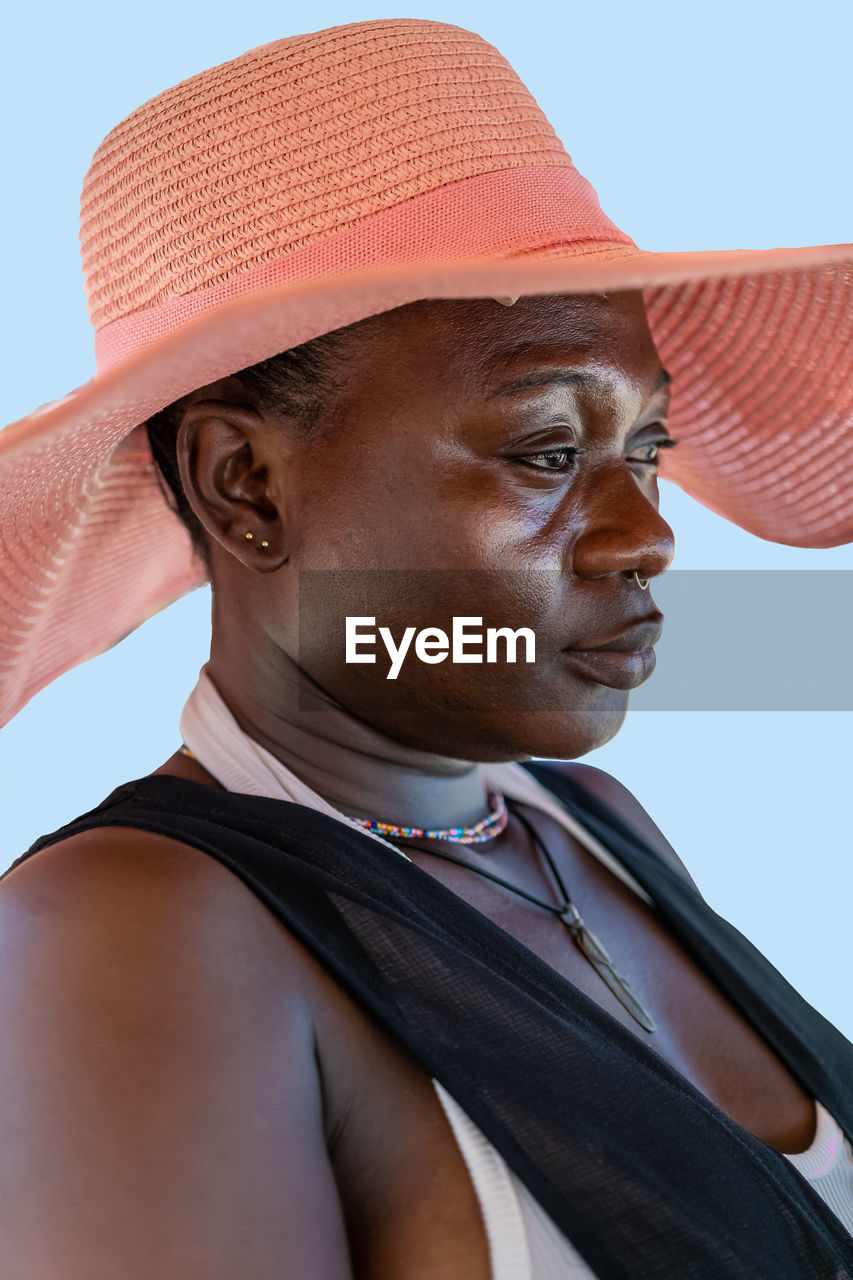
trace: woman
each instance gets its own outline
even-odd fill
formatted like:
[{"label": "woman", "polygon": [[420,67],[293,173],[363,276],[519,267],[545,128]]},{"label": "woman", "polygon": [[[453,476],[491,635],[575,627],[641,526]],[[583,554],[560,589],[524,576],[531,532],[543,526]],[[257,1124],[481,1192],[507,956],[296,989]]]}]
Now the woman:
[{"label": "woman", "polygon": [[[94,383],[6,432],[6,474],[19,499],[6,541],[6,715],[36,688],[207,574],[214,590],[212,657],[182,716],[183,750],[70,826],[39,841],[3,878],[4,1101],[2,1268],[3,1275],[412,1277],[853,1276],[853,1050],[738,934],[712,913],[650,817],[614,779],[575,760],[619,731],[630,691],[650,675],[662,619],[647,588],[672,562],[673,536],[656,506],[659,451],[685,487],[763,536],[831,546],[851,537],[850,483],[825,454],[850,438],[841,406],[849,375],[850,247],[717,255],[644,255],[607,220],[514,72],[480,37],[443,24],[383,19],[277,42],[200,75],[138,109],[98,149],[84,192],[84,254],[101,371]],[[802,462],[786,423],[804,399],[828,449]],[[759,330],[777,339],[759,376],[745,378]]]}]

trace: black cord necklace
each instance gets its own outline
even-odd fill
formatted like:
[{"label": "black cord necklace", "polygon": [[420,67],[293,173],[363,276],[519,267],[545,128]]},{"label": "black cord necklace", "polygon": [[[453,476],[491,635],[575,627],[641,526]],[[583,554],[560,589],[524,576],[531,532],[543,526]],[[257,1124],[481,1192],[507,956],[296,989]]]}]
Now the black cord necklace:
[{"label": "black cord necklace", "polygon": [[618,973],[608,952],[596,935],[589,930],[572,901],[554,860],[533,826],[518,809],[516,803],[507,796],[506,805],[525,827],[540,850],[553,876],[563,900],[561,906],[544,901],[499,877],[455,856],[432,849],[420,850],[472,871],[502,886],[517,895],[551,912],[562,920],[579,949],[623,1006],[646,1031],[656,1031],[656,1025],[651,1015],[633,994],[626,979]]}]

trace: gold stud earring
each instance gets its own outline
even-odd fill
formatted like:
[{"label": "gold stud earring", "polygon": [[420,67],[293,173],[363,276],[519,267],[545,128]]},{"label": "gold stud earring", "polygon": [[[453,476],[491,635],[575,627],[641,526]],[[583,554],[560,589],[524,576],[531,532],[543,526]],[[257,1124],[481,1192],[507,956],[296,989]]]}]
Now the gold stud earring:
[{"label": "gold stud earring", "polygon": [[262,548],[268,548],[269,544],[268,540],[264,539],[263,541],[262,539],[261,544],[260,544]]},{"label": "gold stud earring", "polygon": [[247,531],[245,534],[245,540],[249,541],[253,540],[254,535],[251,531]]}]

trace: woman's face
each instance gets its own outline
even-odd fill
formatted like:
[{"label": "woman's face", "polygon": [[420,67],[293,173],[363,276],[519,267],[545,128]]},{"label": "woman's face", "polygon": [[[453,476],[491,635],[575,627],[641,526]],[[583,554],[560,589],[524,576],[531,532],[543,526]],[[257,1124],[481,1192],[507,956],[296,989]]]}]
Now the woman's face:
[{"label": "woman's face", "polygon": [[[628,700],[624,659],[611,659],[624,674],[601,678],[566,651],[606,644],[633,623],[650,619],[649,633],[628,647],[643,649],[657,638],[661,616],[634,579],[664,573],[673,557],[673,533],[659,515],[654,444],[666,439],[667,380],[648,328],[640,292],[607,295],[523,297],[510,308],[488,300],[419,303],[388,314],[357,353],[337,412],[285,458],[268,484],[281,513],[281,538],[290,560],[279,571],[256,576],[252,600],[265,634],[347,710],[399,742],[463,759],[574,758],[612,738],[624,720]],[[440,628],[451,638],[454,617],[482,620],[467,627],[484,638],[466,649],[482,662],[421,661],[413,638],[395,679],[387,678],[391,663],[379,627],[398,645],[407,629]],[[529,628],[535,635],[535,662],[527,663],[522,640],[511,664],[502,640],[487,663],[486,628]],[[358,652],[376,655],[374,664],[346,662],[346,617],[374,618],[359,629],[376,637]],[[635,684],[652,673],[648,662]]]}]

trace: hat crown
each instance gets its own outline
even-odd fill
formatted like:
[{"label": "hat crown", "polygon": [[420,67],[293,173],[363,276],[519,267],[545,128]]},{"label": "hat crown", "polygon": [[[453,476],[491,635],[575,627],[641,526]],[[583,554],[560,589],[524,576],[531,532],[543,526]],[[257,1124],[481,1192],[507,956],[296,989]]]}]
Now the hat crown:
[{"label": "hat crown", "polygon": [[141,311],[220,284],[245,271],[350,228],[391,207],[461,179],[530,165],[572,168],[571,160],[533,96],[498,50],[476,34],[453,25],[417,19],[382,19],[335,27],[266,44],[179,83],[139,107],[109,133],[96,152],[83,184],[80,236],[89,316],[96,330]]}]

